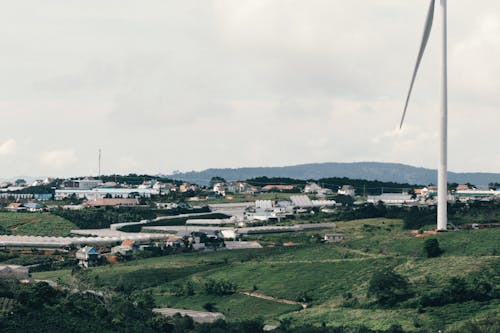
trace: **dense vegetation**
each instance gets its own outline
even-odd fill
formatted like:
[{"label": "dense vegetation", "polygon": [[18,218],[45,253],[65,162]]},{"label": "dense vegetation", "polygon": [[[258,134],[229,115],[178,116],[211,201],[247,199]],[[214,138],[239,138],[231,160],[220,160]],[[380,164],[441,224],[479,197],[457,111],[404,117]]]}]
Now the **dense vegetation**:
[{"label": "dense vegetation", "polygon": [[[330,189],[336,193],[338,189],[344,185],[351,185],[355,188],[358,195],[378,195],[378,194],[391,192],[400,193],[403,189],[407,190],[418,187],[423,187],[419,185],[404,183],[386,182],[374,180],[352,179],[344,177],[332,177],[330,178],[324,178],[317,180],[309,180],[309,181],[316,182],[323,187]],[[281,177],[267,177],[258,177],[246,180],[249,184],[257,186],[262,186],[274,184],[285,185],[291,185],[296,186],[299,188],[304,188],[308,181],[297,179]]]},{"label": "dense vegetation", "polygon": [[115,182],[124,184],[135,185],[139,185],[146,181],[150,181],[154,180],[166,183],[182,184],[182,181],[176,181],[172,179],[159,176],[148,175],[144,174],[140,175],[132,173],[127,175],[115,175],[117,174],[109,175],[103,175],[99,177],[96,177],[96,179],[100,179],[104,182]]},{"label": "dense vegetation", "polygon": [[108,228],[111,224],[127,222],[138,222],[145,219],[149,220],[161,216],[169,216],[187,213],[202,213],[210,211],[208,207],[196,208],[180,208],[164,210],[154,209],[146,209],[131,207],[123,207],[117,208],[108,207],[104,208],[92,208],[81,210],[69,210],[59,209],[52,212],[54,214],[62,217],[72,222],[80,228],[83,229],[89,229]]},{"label": "dense vegetation", "polygon": [[420,185],[405,183],[387,182],[374,180],[354,179],[335,177],[325,178],[319,179],[318,183],[322,186],[331,190],[336,191],[340,187],[344,185],[351,185],[356,189],[356,194],[361,195],[378,195],[382,193],[392,193],[390,192],[399,193],[404,189],[408,190],[413,188],[422,187],[422,185]]},{"label": "dense vegetation", "polygon": [[195,218],[196,219],[225,219],[230,217],[224,214],[218,213],[207,213],[209,214],[197,215],[194,217],[179,217],[166,219],[162,219],[154,221],[139,225],[131,225],[125,226],[119,229],[120,231],[129,232],[139,232],[143,227],[152,226],[176,226],[185,225],[187,220]]},{"label": "dense vegetation", "polygon": [[55,251],[51,256],[47,256],[44,250],[31,250],[29,254],[16,251],[10,251],[3,248],[0,252],[0,264],[2,264],[30,266],[30,272],[40,271],[57,270],[55,269],[70,268],[76,266],[77,263],[75,258],[67,253]]},{"label": "dense vegetation", "polygon": [[303,188],[306,183],[308,183],[304,180],[300,180],[291,178],[279,177],[267,177],[263,176],[265,177],[258,177],[246,180],[249,184],[256,186],[275,185],[291,185],[301,187]]},{"label": "dense vegetation", "polygon": [[[299,220],[305,222],[347,221],[351,220],[371,218],[398,218],[403,220],[403,225],[405,229],[417,229],[435,226],[437,218],[437,211],[436,206],[410,207],[388,206],[381,203],[377,204],[366,203],[357,205],[353,205],[352,200],[346,199],[351,197],[345,196],[338,196],[334,198],[345,205],[338,207],[332,212],[328,213],[324,213],[317,209],[311,214],[305,214],[288,218],[289,223]],[[458,226],[464,224],[478,223],[483,224],[494,223],[500,221],[500,201],[493,201],[489,202],[475,202],[468,204],[461,203],[449,204],[448,211],[449,223]]]},{"label": "dense vegetation", "polygon": [[28,285],[0,282],[0,297],[12,300],[9,311],[0,318],[0,331],[5,333],[10,332],[110,332],[157,332],[164,331],[169,324],[167,320],[151,312],[155,302],[149,294],[135,293],[131,295],[118,294],[110,297],[102,297],[92,293],[83,294],[57,290],[44,283],[39,283]]},{"label": "dense vegetation", "polygon": [[[152,312],[154,301],[150,294],[138,292],[131,294],[118,294],[111,296],[102,296],[95,293],[82,293],[57,290],[42,282],[30,285],[23,285],[16,283],[0,282],[0,329],[3,333],[18,332],[129,332],[198,333],[263,333],[264,324],[262,320],[256,319],[230,323],[220,320],[212,324],[195,324],[191,318],[177,315],[171,318],[166,318]],[[284,321],[276,333],[306,333],[310,332],[335,333],[403,333],[403,329],[398,325],[393,325],[387,330],[373,330],[360,326],[354,329],[350,327],[322,328],[308,325],[296,327],[291,327],[288,321]]]}]

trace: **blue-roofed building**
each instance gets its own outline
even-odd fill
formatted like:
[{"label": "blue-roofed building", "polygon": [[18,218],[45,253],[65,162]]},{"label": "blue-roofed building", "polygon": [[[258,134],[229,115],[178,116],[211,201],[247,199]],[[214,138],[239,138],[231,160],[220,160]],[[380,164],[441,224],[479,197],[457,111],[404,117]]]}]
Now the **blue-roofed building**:
[{"label": "blue-roofed building", "polygon": [[40,203],[29,202],[22,205],[30,212],[40,212],[44,210],[46,206]]},{"label": "blue-roofed building", "polygon": [[49,193],[45,193],[47,194],[34,194],[34,199],[43,201],[46,200],[52,200],[53,198],[53,194]]},{"label": "blue-roofed building", "polygon": [[99,252],[96,248],[88,246],[85,246],[77,251],[75,256],[78,261],[78,265],[79,265],[86,268],[93,266],[97,264],[100,257],[100,253]]}]

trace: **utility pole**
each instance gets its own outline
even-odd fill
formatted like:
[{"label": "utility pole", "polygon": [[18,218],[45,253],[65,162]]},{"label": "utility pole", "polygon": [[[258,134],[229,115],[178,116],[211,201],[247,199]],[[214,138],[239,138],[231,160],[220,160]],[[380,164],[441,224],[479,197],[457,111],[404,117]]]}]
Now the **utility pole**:
[{"label": "utility pole", "polygon": [[98,153],[98,176],[100,180],[101,174],[101,148],[99,148]]}]

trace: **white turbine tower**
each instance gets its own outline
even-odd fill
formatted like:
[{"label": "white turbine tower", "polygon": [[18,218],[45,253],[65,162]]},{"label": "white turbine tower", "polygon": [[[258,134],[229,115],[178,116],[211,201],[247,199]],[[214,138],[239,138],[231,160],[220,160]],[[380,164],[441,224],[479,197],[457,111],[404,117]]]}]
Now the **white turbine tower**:
[{"label": "white turbine tower", "polygon": [[[440,125],[440,148],[438,172],[438,208],[437,231],[446,231],[447,227],[447,199],[448,195],[447,186],[447,0],[441,0],[442,32],[442,81]],[[411,94],[417,73],[427,44],[432,27],[434,15],[435,0],[431,0],[425,25],[424,32],[412,77],[409,90],[405,104],[400,126],[400,129],[403,124]]]}]

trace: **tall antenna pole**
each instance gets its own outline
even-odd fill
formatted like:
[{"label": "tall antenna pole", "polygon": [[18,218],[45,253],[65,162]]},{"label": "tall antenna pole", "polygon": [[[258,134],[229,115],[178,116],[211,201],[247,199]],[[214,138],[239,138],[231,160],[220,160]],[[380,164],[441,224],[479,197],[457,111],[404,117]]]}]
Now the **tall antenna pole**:
[{"label": "tall antenna pole", "polygon": [[98,153],[98,175],[100,179],[101,176],[101,148],[99,148]]},{"label": "tall antenna pole", "polygon": [[441,0],[442,20],[442,87],[440,125],[440,161],[438,171],[438,208],[437,231],[445,231],[447,228],[447,199],[448,195],[447,180],[447,110],[448,106],[447,97],[447,0]]}]

